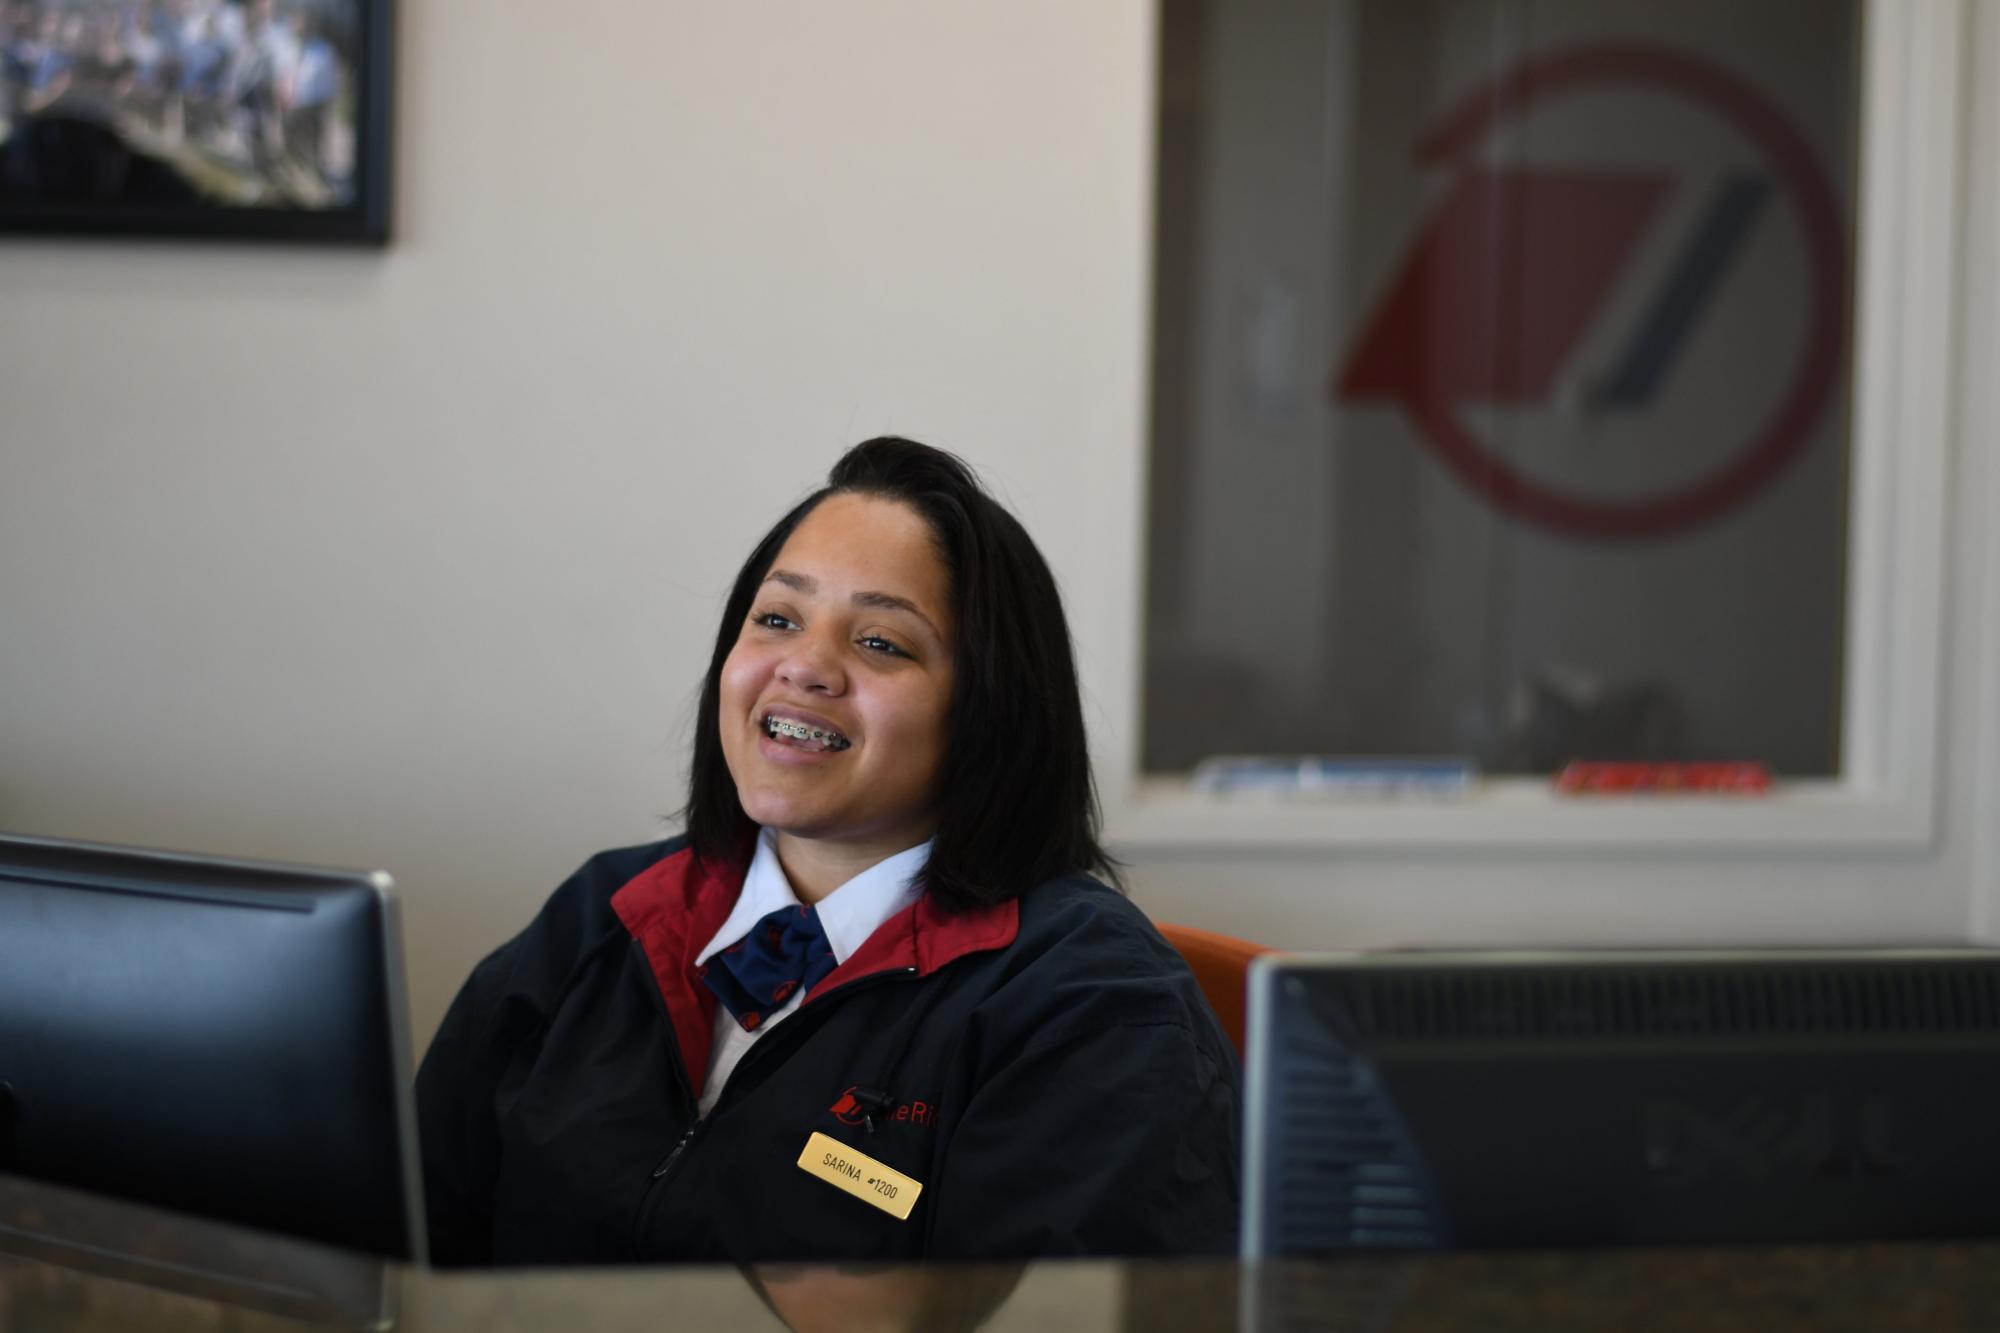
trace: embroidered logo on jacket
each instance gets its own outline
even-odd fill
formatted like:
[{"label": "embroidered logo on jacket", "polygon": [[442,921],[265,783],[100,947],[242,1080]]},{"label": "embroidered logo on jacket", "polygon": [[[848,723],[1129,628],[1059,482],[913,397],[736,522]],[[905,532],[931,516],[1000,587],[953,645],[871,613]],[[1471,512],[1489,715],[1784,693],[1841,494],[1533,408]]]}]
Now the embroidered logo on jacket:
[{"label": "embroidered logo on jacket", "polygon": [[[912,1123],[928,1127],[933,1124],[937,1109],[933,1104],[918,1100],[900,1103],[875,1115],[877,1123]],[[841,1122],[848,1125],[862,1125],[869,1117],[870,1109],[857,1097],[858,1085],[846,1089],[828,1110]]]}]

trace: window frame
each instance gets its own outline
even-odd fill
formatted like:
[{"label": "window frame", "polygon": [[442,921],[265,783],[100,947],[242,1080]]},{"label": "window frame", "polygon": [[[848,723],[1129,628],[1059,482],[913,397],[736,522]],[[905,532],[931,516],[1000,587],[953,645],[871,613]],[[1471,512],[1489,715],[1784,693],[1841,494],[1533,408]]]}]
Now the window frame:
[{"label": "window frame", "polygon": [[1133,618],[1120,760],[1105,787],[1106,830],[1113,847],[1137,856],[1175,852],[1298,852],[1419,848],[1435,851],[1673,851],[1683,853],[1849,849],[1915,857],[1938,844],[1941,707],[1945,695],[1947,560],[1965,162],[1967,66],[1974,33],[1968,0],[1867,0],[1862,9],[1855,301],[1850,337],[1853,395],[1841,777],[1790,782],[1763,797],[1583,798],[1558,796],[1544,778],[1486,778],[1468,795],[1451,798],[1198,793],[1182,779],[1139,772],[1143,627]]}]

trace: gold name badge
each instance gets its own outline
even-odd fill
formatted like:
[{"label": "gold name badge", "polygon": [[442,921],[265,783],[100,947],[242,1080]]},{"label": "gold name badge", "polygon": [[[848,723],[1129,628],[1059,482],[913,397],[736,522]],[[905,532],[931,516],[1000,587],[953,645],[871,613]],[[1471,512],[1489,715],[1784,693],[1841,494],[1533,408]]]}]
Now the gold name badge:
[{"label": "gold name badge", "polygon": [[800,1169],[901,1220],[907,1219],[923,1187],[921,1183],[821,1132],[813,1132],[797,1162]]}]

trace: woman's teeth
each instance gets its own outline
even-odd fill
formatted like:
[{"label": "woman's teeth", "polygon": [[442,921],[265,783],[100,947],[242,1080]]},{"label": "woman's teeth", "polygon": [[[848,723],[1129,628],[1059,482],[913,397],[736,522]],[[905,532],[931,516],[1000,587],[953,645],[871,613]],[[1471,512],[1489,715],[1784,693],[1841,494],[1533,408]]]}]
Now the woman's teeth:
[{"label": "woman's teeth", "polygon": [[849,748],[851,743],[837,732],[818,728],[778,717],[765,718],[765,733],[774,738],[781,738],[808,749],[839,751]]}]

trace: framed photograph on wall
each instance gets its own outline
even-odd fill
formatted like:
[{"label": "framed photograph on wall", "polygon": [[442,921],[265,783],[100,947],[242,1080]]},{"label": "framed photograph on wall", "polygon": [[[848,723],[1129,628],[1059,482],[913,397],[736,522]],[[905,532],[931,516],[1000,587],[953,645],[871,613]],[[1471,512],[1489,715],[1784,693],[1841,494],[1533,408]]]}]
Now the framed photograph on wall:
[{"label": "framed photograph on wall", "polygon": [[380,245],[388,240],[392,0],[0,0],[0,232],[231,238],[271,238]]}]

